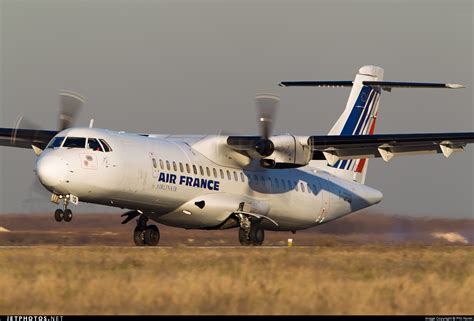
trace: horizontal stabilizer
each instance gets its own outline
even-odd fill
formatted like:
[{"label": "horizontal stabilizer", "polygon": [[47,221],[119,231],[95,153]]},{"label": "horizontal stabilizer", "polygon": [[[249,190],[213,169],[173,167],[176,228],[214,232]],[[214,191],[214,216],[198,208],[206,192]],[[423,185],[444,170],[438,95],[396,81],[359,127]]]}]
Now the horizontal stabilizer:
[{"label": "horizontal stabilizer", "polygon": [[353,83],[354,82],[350,80],[348,81],[283,81],[279,83],[279,86],[284,87],[352,87]]},{"label": "horizontal stabilizer", "polygon": [[383,81],[363,81],[363,85],[374,87],[379,87],[384,90],[389,91],[393,88],[442,88],[457,89],[464,88],[464,86],[460,84],[444,83],[439,83],[405,82]]},{"label": "horizontal stabilizer", "polygon": [[[366,86],[375,87],[379,87],[386,91],[391,91],[392,88],[441,88],[456,89],[465,88],[462,84],[446,83],[437,83],[415,82],[405,82],[383,81],[363,81],[362,84]],[[284,87],[353,87],[353,81],[283,81],[279,83],[279,86]]]}]

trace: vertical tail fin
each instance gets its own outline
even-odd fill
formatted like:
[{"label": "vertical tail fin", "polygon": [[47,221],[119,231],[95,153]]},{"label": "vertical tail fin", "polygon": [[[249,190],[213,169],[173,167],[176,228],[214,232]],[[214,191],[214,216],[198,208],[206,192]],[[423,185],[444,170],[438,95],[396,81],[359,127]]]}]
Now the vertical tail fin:
[{"label": "vertical tail fin", "polygon": [[[349,136],[354,135],[371,135],[374,131],[379,106],[381,90],[380,87],[372,87],[363,85],[363,81],[379,81],[383,80],[384,70],[380,67],[368,65],[361,68],[355,78],[345,110],[341,115],[328,134],[333,135]],[[356,182],[364,183],[367,169],[368,159],[353,159],[351,160],[342,160],[338,161],[333,165],[327,165],[334,168],[336,174],[343,176],[351,176]]]}]

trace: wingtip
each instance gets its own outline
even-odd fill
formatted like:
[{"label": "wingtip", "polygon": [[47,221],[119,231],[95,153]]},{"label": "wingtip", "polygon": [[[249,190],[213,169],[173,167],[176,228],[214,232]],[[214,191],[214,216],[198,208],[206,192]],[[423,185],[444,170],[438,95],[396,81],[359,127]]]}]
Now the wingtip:
[{"label": "wingtip", "polygon": [[449,83],[445,85],[447,86],[445,87],[452,89],[456,89],[465,88],[465,86],[461,84],[455,84]]}]

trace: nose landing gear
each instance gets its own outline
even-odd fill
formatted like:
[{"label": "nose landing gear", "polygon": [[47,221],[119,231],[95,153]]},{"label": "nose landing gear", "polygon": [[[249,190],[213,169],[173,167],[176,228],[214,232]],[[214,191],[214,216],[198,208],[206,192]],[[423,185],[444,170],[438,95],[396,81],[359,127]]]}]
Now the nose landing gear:
[{"label": "nose landing gear", "polygon": [[[66,222],[70,222],[72,219],[73,215],[71,210],[67,208],[69,203],[70,203],[73,196],[69,194],[65,196],[53,194],[52,199],[53,203],[59,204],[60,200],[63,200],[63,209],[56,209],[54,213],[54,217],[57,222],[60,222],[64,220]],[[75,200],[73,200],[73,202],[78,202]]]}]

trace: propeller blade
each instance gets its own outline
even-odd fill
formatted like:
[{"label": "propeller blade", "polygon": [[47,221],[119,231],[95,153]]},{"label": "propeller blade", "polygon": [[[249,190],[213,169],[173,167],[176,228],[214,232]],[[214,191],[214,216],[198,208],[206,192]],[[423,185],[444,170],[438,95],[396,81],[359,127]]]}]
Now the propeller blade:
[{"label": "propeller blade", "polygon": [[22,115],[19,115],[16,121],[11,134],[11,141],[12,145],[15,145],[17,139],[17,135],[18,129],[26,129],[34,131],[41,131],[42,127]]},{"label": "propeller blade", "polygon": [[261,136],[262,138],[267,139],[271,136],[273,128],[273,124],[275,116],[280,100],[278,96],[271,94],[257,94],[255,99],[260,130]]},{"label": "propeller blade", "polygon": [[59,131],[72,127],[76,119],[77,115],[81,109],[83,104],[85,103],[85,98],[78,94],[70,91],[64,91],[64,90],[59,93],[60,98],[59,121],[58,127]]}]

